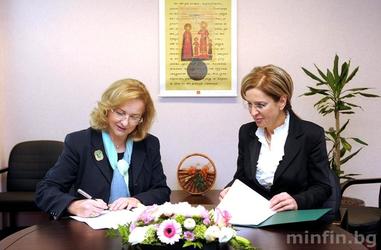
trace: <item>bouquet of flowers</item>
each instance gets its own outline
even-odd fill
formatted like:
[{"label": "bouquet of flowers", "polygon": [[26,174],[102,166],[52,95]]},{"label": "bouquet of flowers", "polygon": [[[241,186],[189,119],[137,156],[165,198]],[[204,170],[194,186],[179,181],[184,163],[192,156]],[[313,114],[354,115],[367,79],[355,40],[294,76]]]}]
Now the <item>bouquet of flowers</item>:
[{"label": "bouquet of flowers", "polygon": [[235,249],[246,249],[248,250],[255,249],[249,240],[237,235],[236,231],[229,222],[230,214],[217,208],[208,211],[204,206],[192,207],[189,203],[184,202],[176,204],[166,203],[162,205],[143,206],[134,210],[133,220],[125,225],[121,225],[116,229],[111,229],[107,232],[109,236],[121,236],[123,245],[154,245],[159,246],[180,244],[183,247],[203,248],[204,245],[209,243],[228,244]]}]

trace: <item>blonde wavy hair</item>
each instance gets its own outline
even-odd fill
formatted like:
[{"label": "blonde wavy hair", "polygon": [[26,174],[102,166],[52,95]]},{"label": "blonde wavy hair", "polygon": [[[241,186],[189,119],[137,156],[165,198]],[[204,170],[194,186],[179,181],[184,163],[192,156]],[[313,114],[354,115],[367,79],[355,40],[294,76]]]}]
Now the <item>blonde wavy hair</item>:
[{"label": "blonde wavy hair", "polygon": [[287,96],[287,103],[284,110],[292,111],[291,100],[293,92],[293,83],[292,79],[288,73],[283,69],[277,66],[271,64],[266,66],[256,67],[248,74],[243,78],[241,88],[241,97],[246,101],[246,92],[251,89],[256,88],[262,91],[267,95],[271,97],[274,101],[278,102],[281,96]]},{"label": "blonde wavy hair", "polygon": [[134,141],[138,141],[144,139],[152,125],[155,113],[154,105],[151,97],[147,89],[143,83],[134,79],[123,79],[115,82],[108,87],[102,95],[101,99],[93,110],[90,115],[90,123],[92,128],[98,130],[108,130],[109,126],[108,121],[108,113],[113,109],[117,108],[124,103],[131,100],[142,100],[145,105],[145,110],[142,116],[142,122],[138,124],[134,131],[129,135]]}]

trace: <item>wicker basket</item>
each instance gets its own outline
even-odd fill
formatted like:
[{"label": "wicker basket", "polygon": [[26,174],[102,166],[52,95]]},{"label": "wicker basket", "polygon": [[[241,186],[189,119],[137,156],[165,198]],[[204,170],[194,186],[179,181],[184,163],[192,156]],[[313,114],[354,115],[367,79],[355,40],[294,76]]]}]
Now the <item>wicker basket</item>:
[{"label": "wicker basket", "polygon": [[177,175],[178,181],[182,189],[186,191],[191,194],[196,195],[202,194],[210,190],[215,183],[216,175],[216,170],[214,162],[207,156],[203,154],[199,153],[193,153],[183,158],[180,162],[177,169]]}]

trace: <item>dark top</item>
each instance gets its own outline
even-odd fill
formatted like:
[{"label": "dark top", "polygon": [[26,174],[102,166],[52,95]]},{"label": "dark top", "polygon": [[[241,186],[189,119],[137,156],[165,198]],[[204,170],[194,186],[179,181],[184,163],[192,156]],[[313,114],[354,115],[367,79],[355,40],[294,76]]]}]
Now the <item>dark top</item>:
[{"label": "dark top", "polygon": [[284,192],[289,193],[296,201],[299,209],[319,208],[328,198],[331,192],[331,188],[329,180],[329,165],[326,147],[325,137],[323,128],[311,122],[305,121],[298,118],[291,110],[290,117],[288,135],[285,144],[284,155],[277,168],[275,174],[273,184],[270,189],[266,189],[257,181],[256,177],[257,163],[260,151],[261,144],[255,134],[257,127],[255,122],[248,123],[241,126],[239,133],[239,138],[237,168],[234,178],[227,186],[231,185],[235,179],[239,179],[247,185],[268,199],[277,194]]},{"label": "dark top", "polygon": [[[109,200],[110,190],[113,172],[106,154],[102,138],[101,132],[90,128],[68,134],[65,139],[63,152],[56,163],[47,173],[43,180],[37,185],[36,194],[36,203],[38,207],[47,212],[56,218],[66,214],[68,206],[73,200],[83,198],[75,191],[79,188],[90,194],[92,197],[102,199],[106,202]],[[146,205],[159,204],[169,201],[170,194],[170,190],[167,184],[161,161],[159,138],[149,134],[142,141],[134,142],[129,171],[129,188],[131,196],[136,198]]]}]

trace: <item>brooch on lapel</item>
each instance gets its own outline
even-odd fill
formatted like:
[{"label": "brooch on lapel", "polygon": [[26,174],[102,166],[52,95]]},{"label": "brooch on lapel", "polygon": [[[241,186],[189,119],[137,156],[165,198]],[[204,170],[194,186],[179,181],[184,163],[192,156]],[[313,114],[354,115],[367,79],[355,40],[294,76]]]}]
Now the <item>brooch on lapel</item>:
[{"label": "brooch on lapel", "polygon": [[94,155],[96,160],[99,161],[103,160],[104,159],[103,152],[100,150],[96,150],[95,152],[94,150]]}]

